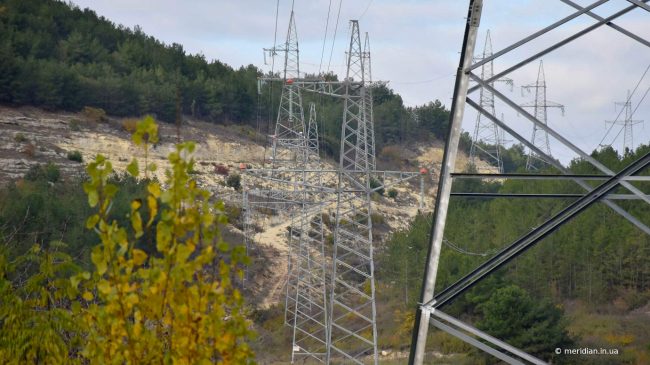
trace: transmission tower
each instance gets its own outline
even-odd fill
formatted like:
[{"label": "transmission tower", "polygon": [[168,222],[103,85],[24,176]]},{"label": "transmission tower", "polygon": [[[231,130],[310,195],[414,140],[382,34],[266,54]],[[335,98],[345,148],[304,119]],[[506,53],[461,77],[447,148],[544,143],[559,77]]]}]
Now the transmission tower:
[{"label": "transmission tower", "polygon": [[[246,170],[246,175],[284,188],[283,201],[300,205],[300,215],[291,215],[289,239],[289,274],[285,298],[285,320],[293,329],[292,361],[307,357],[328,363],[340,361],[362,364],[370,355],[377,362],[376,319],[370,194],[381,188],[420,177],[422,187],[424,176],[422,172],[375,171],[374,140],[372,106],[369,40],[367,36],[362,50],[358,21],[352,21],[352,33],[348,52],[346,78],[342,81],[303,80],[297,77],[291,79],[261,78],[260,81],[283,81],[283,88],[295,88],[339,98],[343,101],[344,109],[342,126],[340,162],[337,170],[325,170],[318,160],[318,135],[315,107],[311,104],[307,133],[289,133],[296,124],[285,123],[281,126],[298,141],[302,135],[305,142],[294,143],[292,139],[274,138],[275,151],[288,150],[290,158],[275,158],[272,170]],[[329,259],[324,255],[322,214],[325,206],[336,203],[336,223],[333,254]],[[377,176],[383,183],[381,187],[370,188],[370,174]],[[286,98],[280,112],[290,116],[288,105]],[[292,19],[288,39],[295,39],[291,30],[294,26]],[[329,286],[324,280],[328,272],[330,276]],[[291,118],[278,118],[278,124]],[[268,50],[272,55],[281,50]],[[278,194],[267,189],[266,194]],[[295,156],[308,156],[301,160]],[[293,49],[289,44],[285,49]]]},{"label": "transmission tower", "polygon": [[363,100],[363,114],[366,138],[365,139],[368,146],[367,151],[371,171],[376,169],[376,162],[374,130],[373,100],[372,91],[372,87],[368,86],[372,81],[371,64],[370,43],[368,34],[366,31],[365,36],[364,48],[362,54],[364,69],[363,67],[364,77],[364,81],[366,86],[365,90],[366,90]]},{"label": "transmission tower", "polygon": [[308,149],[302,100],[300,88],[294,85],[294,80],[300,77],[298,40],[293,9],[292,9],[284,48],[275,48],[267,50],[273,55],[284,51],[284,60],[283,85],[281,94],[280,105],[275,128],[275,133],[272,137],[272,159],[273,167],[284,167],[306,162]]},{"label": "transmission tower", "polygon": [[[627,179],[647,180],[647,176],[636,175],[650,165],[650,153],[630,163],[618,172],[614,172],[547,124],[546,119],[547,107],[562,107],[546,101],[546,86],[541,62],[537,83],[527,88],[536,90],[533,104],[521,106],[490,85],[495,80],[508,75],[562,47],[569,47],[573,41],[597,29],[607,28],[649,48],[650,41],[617,24],[618,18],[636,9],[645,16],[650,9],[645,1],[630,0],[605,9],[594,9],[608,2],[595,1],[586,6],[566,0],[561,1],[576,10],[536,32],[526,35],[485,59],[474,63],[473,56],[485,2],[481,0],[469,0],[465,29],[450,113],[449,126],[436,195],[429,249],[420,298],[415,317],[409,364],[422,365],[426,354],[428,329],[431,325],[509,364],[547,364],[553,354],[541,354],[544,360],[532,355],[480,330],[469,324],[443,312],[444,306],[466,293],[489,276],[535,246],[558,229],[594,204],[602,203],[645,233],[650,235],[650,227],[617,203],[611,193],[620,190],[628,191],[615,199],[635,199],[650,205],[650,197]],[[468,193],[452,191],[454,180],[460,178],[485,179],[563,180],[571,181],[584,190],[564,208],[515,240],[504,243],[500,250],[443,290],[436,290],[436,284],[449,207],[452,196],[517,197],[530,197],[531,194]],[[463,117],[467,105],[478,111],[531,151],[531,158],[541,159],[558,170],[559,174],[504,174],[458,173],[454,171],[458,154]],[[486,89],[513,111],[521,115],[534,126],[535,137],[532,141],[519,133],[491,111],[482,107],[476,92],[482,88]],[[592,175],[599,183],[587,182],[588,176],[575,173],[550,156],[547,134],[571,151],[580,159],[599,171],[601,175]],[[575,18],[591,18],[589,23],[569,34],[560,34],[561,39],[528,54],[524,46],[549,33],[557,33],[558,28]],[[513,50],[523,50],[524,55],[518,54],[514,58],[522,58],[486,80],[477,70],[487,62],[513,55]],[[593,61],[594,56],[590,56],[577,65],[582,70]],[[566,198],[566,194],[541,194],[546,198]],[[534,107],[534,113],[528,112],[525,107]],[[540,1],[540,6],[546,5],[547,1]],[[543,136],[540,144],[537,135]],[[492,1],[494,7],[500,6]]]},{"label": "transmission tower", "polygon": [[319,173],[307,173],[308,169],[318,168],[319,161],[318,140],[315,105],[310,105],[309,125],[305,126],[301,89],[295,82],[300,79],[298,39],[294,13],[292,9],[284,48],[266,49],[272,56],[280,52],[284,53],[283,87],[275,130],[272,140],[272,161],[271,180],[276,186],[288,171],[298,171],[292,177],[290,183],[277,186],[281,191],[294,192],[293,203],[299,208],[296,214],[291,214],[288,239],[288,276],[285,297],[285,323],[292,327],[292,362],[301,357],[311,357],[321,361],[325,360],[327,345],[327,310],[326,261],[324,257],[324,241],[322,219],[320,212],[323,193],[318,188],[322,183]]},{"label": "transmission tower", "polygon": [[310,161],[320,161],[319,143],[319,139],[317,121],[316,106],[314,102],[310,102],[309,107],[309,112],[308,131],[307,135],[308,141],[308,148],[310,155]]},{"label": "transmission tower", "polygon": [[[470,150],[470,160],[475,167],[476,165],[476,159],[480,156],[486,159],[488,163],[497,167],[499,172],[503,172],[503,162],[501,156],[501,149],[503,145],[503,141],[498,126],[492,121],[478,113]],[[494,94],[484,88],[480,88],[480,106],[494,114],[495,114],[495,103]],[[492,45],[490,31],[487,30],[482,56],[474,59],[478,61],[492,58]],[[494,74],[492,60],[481,65],[481,77],[484,79],[491,79]],[[495,82],[504,82],[512,87],[513,81],[507,78],[500,78],[490,83],[490,87],[494,87]]]},{"label": "transmission tower", "polygon": [[631,94],[628,89],[627,97],[625,102],[618,102],[614,104],[617,106],[622,106],[624,113],[624,121],[607,121],[607,123],[612,123],[623,126],[623,144],[621,152],[623,154],[627,153],[627,151],[633,151],[635,147],[634,142],[634,136],[633,131],[634,125],[644,122],[641,120],[632,120],[633,115],[631,99]]},{"label": "transmission tower", "polygon": [[[537,79],[535,83],[530,85],[522,86],[522,92],[525,90],[529,92],[534,89],[535,99],[531,102],[520,105],[522,107],[534,109],[533,115],[541,122],[547,126],[547,110],[550,108],[559,108],[564,115],[564,105],[546,100],[546,90],[547,88],[542,60],[540,60]],[[550,148],[548,133],[540,125],[534,124],[532,134],[531,143],[540,150],[547,156],[552,156]],[[530,148],[525,169],[530,170],[537,170],[544,164],[550,163]]]},{"label": "transmission tower", "polygon": [[358,21],[353,20],[347,62],[347,68],[344,89],[344,105],[339,172],[339,187],[337,209],[337,225],[335,230],[330,316],[328,362],[335,356],[342,356],[346,362],[361,364],[366,356],[371,355],[377,364],[377,340],[372,228],[371,217],[371,201],[370,174],[372,161],[369,157],[372,148],[368,142],[368,129],[372,127],[366,112],[367,89],[365,83],[364,58],[361,42]]}]

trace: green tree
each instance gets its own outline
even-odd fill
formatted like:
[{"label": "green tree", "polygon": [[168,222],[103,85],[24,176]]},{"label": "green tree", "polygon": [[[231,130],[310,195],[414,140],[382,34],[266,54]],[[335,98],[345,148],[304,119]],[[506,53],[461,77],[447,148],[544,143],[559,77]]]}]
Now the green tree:
[{"label": "green tree", "polygon": [[526,291],[514,285],[510,285],[496,290],[487,301],[479,305],[478,309],[482,314],[482,318],[477,324],[478,328],[516,347],[536,356],[546,359],[553,358],[556,348],[564,348],[571,345],[574,341],[569,337],[566,327],[568,322],[563,319],[563,314],[560,309],[547,302],[534,300]]}]

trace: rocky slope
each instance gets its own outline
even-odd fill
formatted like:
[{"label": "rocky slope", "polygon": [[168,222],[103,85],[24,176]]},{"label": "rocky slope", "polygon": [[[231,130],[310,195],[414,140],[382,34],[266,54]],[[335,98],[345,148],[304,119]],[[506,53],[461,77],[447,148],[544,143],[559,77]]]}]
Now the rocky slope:
[{"label": "rocky slope", "polygon": [[[117,171],[123,171],[134,156],[144,160],[143,151],[131,144],[128,124],[124,120],[109,117],[102,120],[82,113],[53,113],[34,108],[18,108],[0,107],[0,185],[21,177],[34,165],[52,162],[58,164],[65,177],[83,174],[84,162],[90,161],[98,154],[103,154],[111,161]],[[248,127],[215,125],[192,119],[185,121],[181,131],[181,139],[197,141],[196,160],[196,177],[200,185],[209,189],[232,204],[240,201],[239,194],[225,185],[225,175],[216,173],[216,165],[224,166],[232,173],[237,173],[241,162],[259,168],[270,152],[260,144],[253,141],[257,133]],[[253,302],[265,307],[275,304],[280,300],[287,273],[286,255],[288,250],[286,239],[286,219],[267,220],[257,222],[262,231],[255,238],[255,250],[251,252],[254,261],[250,289],[253,295]],[[416,179],[411,182],[394,186],[398,193],[397,198],[375,197],[374,213],[382,216],[383,223],[377,226],[377,237],[380,242],[393,231],[405,228],[420,208],[420,180]],[[401,169],[416,171],[425,166],[428,172],[424,177],[425,192],[423,210],[431,210],[434,184],[442,157],[441,142],[422,144],[401,150]],[[157,178],[164,181],[164,171],[168,166],[166,158],[177,140],[176,129],[173,125],[160,124],[160,141],[150,152],[148,158],[158,166]],[[243,242],[241,230],[233,226],[229,228],[224,237],[235,242]],[[78,151],[84,159],[82,163],[70,159],[69,153]],[[458,168],[463,168],[467,163],[467,158],[461,155]],[[490,168],[482,164],[479,169],[486,170]],[[333,169],[336,165],[329,161],[328,166]]]}]

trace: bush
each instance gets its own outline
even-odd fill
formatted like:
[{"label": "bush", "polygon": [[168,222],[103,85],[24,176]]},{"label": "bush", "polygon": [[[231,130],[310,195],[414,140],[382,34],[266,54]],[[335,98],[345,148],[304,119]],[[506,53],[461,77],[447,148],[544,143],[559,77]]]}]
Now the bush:
[{"label": "bush", "polygon": [[23,143],[28,141],[28,139],[21,133],[17,133],[14,137],[14,141],[18,143]]},{"label": "bush", "polygon": [[73,151],[68,152],[67,157],[68,160],[73,161],[80,163],[84,162],[83,161],[83,158],[81,152],[77,150]]},{"label": "bush", "polygon": [[130,134],[136,133],[135,132],[137,128],[138,119],[132,118],[125,118],[127,119],[123,119],[121,124],[123,129],[124,130]]},{"label": "bush", "polygon": [[390,189],[389,189],[387,194],[389,198],[394,199],[398,196],[398,191],[396,189],[392,188]]},{"label": "bush", "polygon": [[70,130],[75,131],[80,131],[81,129],[81,124],[79,120],[75,119],[74,119],[69,122],[69,126]]},{"label": "bush", "polygon": [[383,147],[379,155],[381,159],[386,161],[393,162],[397,162],[401,160],[402,158],[402,147],[401,147],[397,145],[391,145]]},{"label": "bush", "polygon": [[229,174],[229,168],[226,166],[222,164],[214,164],[215,169],[215,173],[219,175],[226,176]]},{"label": "bush", "polygon": [[[384,184],[379,180],[373,177],[370,177],[370,186],[371,190],[378,189],[374,191],[383,196],[385,192],[385,189],[382,185]],[[381,188],[378,187],[382,186]]]},{"label": "bush", "polygon": [[60,175],[60,171],[58,166],[50,162],[46,165],[33,165],[24,176],[25,180],[32,181],[45,181],[49,182],[54,183],[58,182]]},{"label": "bush", "polygon": [[97,108],[86,106],[82,109],[82,113],[89,121],[97,123],[102,122],[106,122],[107,120],[106,112],[101,108]]},{"label": "bush", "polygon": [[34,157],[35,156],[36,148],[34,144],[30,143],[29,143],[23,148],[22,152],[28,156],[30,157]]},{"label": "bush", "polygon": [[[159,182],[148,181],[144,199],[133,199],[129,205],[128,219],[125,225],[113,220],[109,214],[119,193],[118,186],[111,182],[113,171],[111,163],[99,155],[87,168],[89,180],[83,184],[87,205],[94,210],[84,225],[94,236],[93,242],[101,242],[91,252],[92,269],[87,271],[77,266],[71,256],[62,252],[63,243],[56,241],[43,248],[37,245],[21,257],[9,257],[0,245],[0,345],[0,359],[12,359],[12,363],[117,363],[121,364],[170,363],[250,363],[253,355],[247,343],[252,334],[244,309],[243,297],[234,284],[236,277],[243,277],[242,265],[248,263],[243,246],[231,246],[221,240],[219,228],[228,221],[222,213],[224,203],[211,204],[209,192],[198,188],[188,173],[194,162],[191,158],[195,145],[190,142],[177,145],[169,157],[171,166],[166,183],[170,192],[163,191]],[[142,122],[134,136],[147,151],[148,143],[141,134],[152,134],[151,121],[149,125]],[[135,159],[127,171],[136,180],[141,176]],[[150,253],[140,249],[142,244],[150,248]],[[144,171],[154,171],[153,167],[146,165]]]},{"label": "bush", "polygon": [[241,176],[238,174],[231,174],[233,175],[229,175],[226,181],[226,185],[238,191],[241,189]]}]

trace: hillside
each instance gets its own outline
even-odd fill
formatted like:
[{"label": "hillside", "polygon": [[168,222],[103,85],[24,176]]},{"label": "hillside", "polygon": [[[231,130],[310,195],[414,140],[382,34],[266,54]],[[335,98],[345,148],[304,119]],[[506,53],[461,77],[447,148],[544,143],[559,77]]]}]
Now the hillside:
[{"label": "hillside", "polygon": [[[4,185],[21,178],[35,165],[43,165],[50,162],[59,166],[65,179],[82,176],[86,162],[91,161],[98,154],[102,154],[112,161],[116,170],[123,173],[132,157],[144,158],[142,151],[136,148],[130,140],[129,123],[133,120],[106,116],[98,120],[92,113],[50,112],[32,107],[13,108],[0,106],[0,183]],[[187,117],[181,129],[181,139],[197,141],[198,147],[194,157],[197,161],[195,177],[200,184],[231,205],[240,205],[240,194],[225,184],[226,176],[217,174],[215,166],[226,166],[232,175],[238,173],[240,163],[246,163],[253,167],[262,167],[265,154],[264,145],[259,143],[263,139],[248,127],[235,125],[223,126]],[[255,238],[260,250],[254,250],[251,293],[250,301],[268,307],[279,302],[283,285],[286,280],[286,260],[287,246],[283,221],[268,221],[258,222],[262,230]],[[390,151],[399,150],[399,156],[381,157],[379,163],[406,170],[417,171],[424,166],[431,172],[425,179],[425,210],[431,210],[434,184],[437,178],[436,172],[442,158],[441,142],[433,142],[428,144],[422,143],[412,146],[391,145]],[[395,200],[382,197],[375,201],[377,213],[381,215],[382,221],[375,229],[380,241],[387,239],[393,231],[407,228],[409,223],[417,214],[420,201],[418,180],[413,183],[397,186],[399,194]],[[170,167],[167,158],[177,140],[176,129],[173,125],[160,124],[160,141],[147,157],[160,167],[155,176],[164,182],[164,169]],[[229,226],[225,237],[233,243],[241,243],[243,239],[237,217],[231,217],[233,224]],[[469,160],[462,153],[459,159],[459,168],[464,169]],[[75,151],[79,152],[82,163],[70,158]],[[334,160],[329,160],[330,167],[335,168]],[[490,170],[489,166],[481,164],[483,170]]]}]

